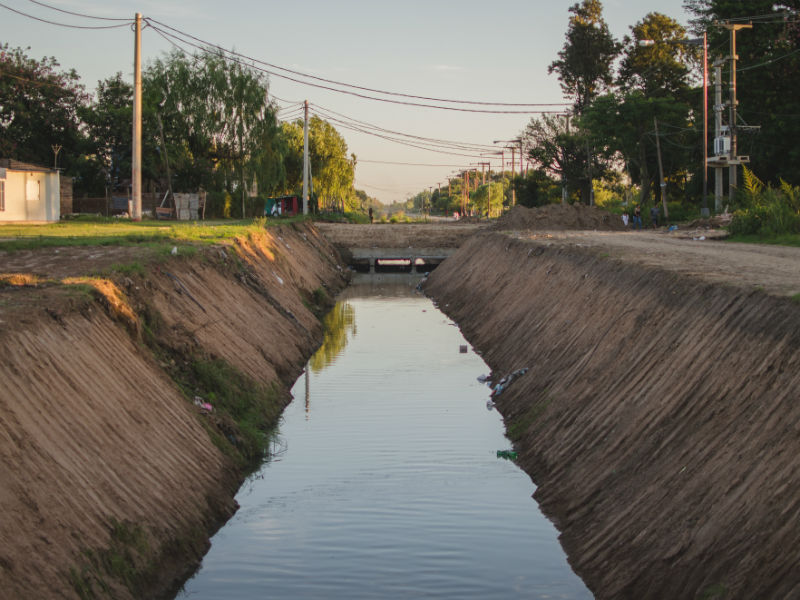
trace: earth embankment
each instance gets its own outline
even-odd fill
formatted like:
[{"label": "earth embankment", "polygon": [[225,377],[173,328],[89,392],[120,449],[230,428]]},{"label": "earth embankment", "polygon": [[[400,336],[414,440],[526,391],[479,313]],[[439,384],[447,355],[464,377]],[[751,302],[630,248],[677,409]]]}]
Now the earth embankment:
[{"label": "earth embankment", "polygon": [[[800,596],[800,462],[800,305],[787,295],[798,289],[797,255],[789,259],[785,282],[775,270],[768,274],[774,284],[761,285],[764,273],[741,274],[721,257],[704,265],[673,247],[667,259],[650,252],[663,238],[654,233],[647,239],[623,232],[619,246],[608,236],[595,240],[589,232],[573,239],[517,234],[476,234],[430,276],[425,289],[458,324],[492,369],[495,380],[523,366],[531,369],[494,398],[520,455],[519,462],[538,486],[534,497],[557,525],[571,564],[598,598],[787,598]],[[683,262],[683,269],[668,268],[659,262]]]},{"label": "earth embankment", "polygon": [[[236,510],[233,498],[260,432],[276,420],[289,398],[287,389],[322,338],[319,314],[345,282],[335,249],[311,226],[299,225],[265,230],[227,245],[208,248],[175,247],[177,256],[149,257],[145,248],[76,248],[22,252],[3,256],[0,292],[0,348],[2,352],[0,402],[0,598],[156,598],[171,595],[208,548],[208,536]],[[243,392],[223,405],[226,390],[216,386],[223,372]],[[244,406],[244,392],[257,396],[264,403]]]}]

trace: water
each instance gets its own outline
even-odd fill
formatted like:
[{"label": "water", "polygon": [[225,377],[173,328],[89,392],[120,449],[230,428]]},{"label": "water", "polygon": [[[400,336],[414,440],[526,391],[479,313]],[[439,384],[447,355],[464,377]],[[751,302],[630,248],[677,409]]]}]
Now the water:
[{"label": "water", "polygon": [[237,498],[242,508],[216,536],[200,570],[178,598],[205,599],[302,599],[521,598],[576,599],[592,596],[569,568],[552,524],[542,516],[531,496],[535,488],[528,477],[511,462],[496,458],[496,450],[509,448],[499,414],[486,408],[489,389],[475,380],[489,369],[472,350],[461,354],[458,346],[466,344],[458,329],[426,299],[401,286],[367,293],[351,290],[330,315],[327,340],[292,390],[295,399],[285,412],[275,444],[276,456],[240,490]]}]

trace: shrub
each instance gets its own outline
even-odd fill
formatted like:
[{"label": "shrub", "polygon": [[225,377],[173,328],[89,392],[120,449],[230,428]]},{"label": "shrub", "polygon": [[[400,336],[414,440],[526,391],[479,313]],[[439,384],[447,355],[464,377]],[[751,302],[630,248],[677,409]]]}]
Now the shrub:
[{"label": "shrub", "polygon": [[745,166],[744,173],[744,189],[737,198],[739,207],[734,213],[729,229],[732,234],[746,235],[757,234],[772,236],[783,234],[791,234],[800,233],[800,190],[782,181],[779,190],[765,185]]}]

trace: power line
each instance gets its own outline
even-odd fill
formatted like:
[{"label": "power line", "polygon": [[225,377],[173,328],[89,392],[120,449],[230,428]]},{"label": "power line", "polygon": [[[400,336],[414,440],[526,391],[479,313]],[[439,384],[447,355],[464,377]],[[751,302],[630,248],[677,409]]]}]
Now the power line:
[{"label": "power line", "polygon": [[471,158],[482,158],[477,154],[465,154],[451,151],[439,150],[392,137],[353,126],[337,119],[328,119],[339,124],[342,128],[361,133],[374,136],[385,140],[394,142],[402,145],[432,152],[454,156],[461,156]]},{"label": "power line", "polygon": [[486,144],[459,142],[413,135],[391,130],[353,118],[324,107],[315,104],[314,109],[324,114],[327,113],[340,117],[364,127],[385,133],[404,136],[415,140],[433,142],[448,145],[466,150],[483,150],[490,149],[494,150],[495,146]]},{"label": "power line", "polygon": [[[300,84],[369,100],[393,104],[460,112],[492,114],[537,114],[551,111],[541,110],[502,110],[454,107],[404,101],[388,98],[382,98],[302,80],[262,67],[258,67],[254,63],[264,64],[270,66],[269,63],[238,53],[226,50],[217,45],[206,42],[187,34],[178,35],[165,31],[154,24],[159,22],[153,19],[145,18],[148,25],[160,33],[189,46],[204,52],[217,55],[225,59],[245,65],[249,68]],[[202,46],[181,37],[182,35],[206,45]],[[539,106],[560,106],[561,104],[545,104]],[[173,44],[186,54],[186,50],[174,43]],[[165,26],[174,31],[178,31],[171,27]]]},{"label": "power line", "polygon": [[[301,77],[335,85],[383,95],[395,96],[426,101],[476,105],[490,106],[533,107],[567,106],[569,103],[515,103],[478,101],[447,99],[382,90],[338,81],[316,76],[283,67],[236,52],[226,50],[217,45],[206,41],[154,19],[147,19],[180,35],[191,39],[204,45],[216,48],[226,53],[259,63],[271,68],[275,69]],[[348,93],[343,90],[336,90],[342,93]],[[314,85],[306,82],[305,85]]]},{"label": "power line", "polygon": [[417,163],[403,162],[389,161],[361,159],[360,158],[356,160],[358,164],[364,163],[403,166],[426,167],[437,167],[460,168],[467,168],[462,164],[427,163]]},{"label": "power line", "polygon": [[53,10],[66,14],[92,19],[111,21],[120,21],[131,22],[131,18],[114,18],[94,16],[76,12],[70,11],[53,6],[37,0],[29,0],[31,3]]},{"label": "power line", "polygon": [[38,17],[10,7],[0,2],[0,6],[10,11],[30,19],[57,26],[68,28],[88,30],[113,29],[115,28],[126,27],[133,23],[133,20],[128,20],[127,22],[114,25],[98,26],[91,26],[73,25],[52,21]]}]

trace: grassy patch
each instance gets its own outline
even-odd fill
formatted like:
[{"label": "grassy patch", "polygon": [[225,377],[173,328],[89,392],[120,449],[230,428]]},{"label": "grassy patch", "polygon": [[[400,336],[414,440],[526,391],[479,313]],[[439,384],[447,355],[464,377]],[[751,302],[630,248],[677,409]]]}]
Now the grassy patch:
[{"label": "grassy patch", "polygon": [[140,597],[150,576],[150,572],[158,565],[152,558],[147,535],[140,526],[127,522],[120,522],[114,519],[111,523],[109,547],[97,550],[88,549],[83,551],[84,560],[79,566],[70,568],[69,579],[74,590],[82,600],[90,600],[100,597],[109,597],[111,590],[107,580],[114,580],[124,585],[136,597]]},{"label": "grassy patch", "polygon": [[53,247],[76,246],[128,246],[145,245],[160,248],[166,245],[187,244],[208,245],[232,240],[240,236],[247,237],[251,231],[258,231],[273,225],[304,221],[303,217],[288,219],[262,219],[205,221],[197,222],[133,221],[103,218],[79,219],[48,224],[0,224],[0,250],[12,251]]},{"label": "grassy patch", "polygon": [[510,441],[515,442],[519,441],[528,429],[543,413],[550,404],[550,398],[546,397],[535,404],[524,414],[513,422],[507,429],[506,436]]},{"label": "grassy patch", "polygon": [[269,448],[269,434],[283,408],[277,389],[273,386],[267,386],[253,380],[223,360],[195,358],[191,363],[189,372],[179,382],[189,397],[199,396],[213,405],[215,411],[214,420],[216,435],[212,435],[212,440],[226,453],[230,455],[231,446],[235,449],[241,466],[252,467],[259,464],[267,455]]},{"label": "grassy patch", "polygon": [[143,276],[147,273],[144,266],[140,261],[135,261],[131,263],[120,263],[111,265],[108,270],[113,273],[117,273],[128,276],[134,275]]},{"label": "grassy patch", "polygon": [[715,600],[723,598],[727,596],[728,592],[727,588],[723,584],[714,584],[707,587],[703,590],[700,596],[700,600]]},{"label": "grassy patch", "polygon": [[725,240],[728,242],[734,242],[758,244],[778,245],[800,247],[800,234],[782,234],[778,235],[758,234],[740,234],[736,235],[732,235]]}]

